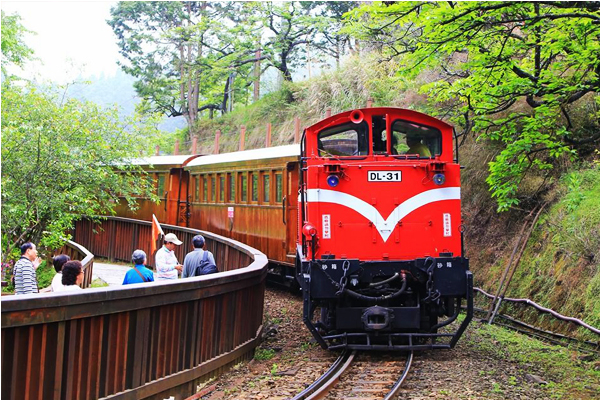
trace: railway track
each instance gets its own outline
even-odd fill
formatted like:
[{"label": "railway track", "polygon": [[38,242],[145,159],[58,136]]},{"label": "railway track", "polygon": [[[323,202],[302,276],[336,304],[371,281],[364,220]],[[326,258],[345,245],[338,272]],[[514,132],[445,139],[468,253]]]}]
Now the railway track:
[{"label": "railway track", "polygon": [[346,351],[340,356],[324,374],[291,400],[312,400],[319,399],[378,400],[382,399],[387,400],[396,398],[400,388],[410,369],[414,353],[409,352],[404,360],[396,355],[392,355],[377,353],[361,353]]}]

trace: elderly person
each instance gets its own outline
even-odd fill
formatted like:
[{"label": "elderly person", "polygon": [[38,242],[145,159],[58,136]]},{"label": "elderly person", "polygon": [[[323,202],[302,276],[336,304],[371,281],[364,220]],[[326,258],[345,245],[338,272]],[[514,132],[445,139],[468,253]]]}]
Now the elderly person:
[{"label": "elderly person", "polygon": [[39,258],[35,244],[28,242],[21,245],[21,258],[15,263],[13,272],[15,287],[15,294],[23,294],[38,293],[38,289],[36,271],[42,261]]},{"label": "elderly person", "polygon": [[53,260],[53,264],[56,274],[53,278],[51,285],[51,291],[56,292],[61,290],[62,286],[62,269],[65,263],[71,260],[69,256],[64,254],[60,254],[53,257],[52,262]]},{"label": "elderly person", "polygon": [[154,281],[154,275],[152,271],[146,267],[147,260],[146,253],[141,250],[135,250],[132,255],[132,262],[135,266],[127,272],[123,281],[123,285],[129,284],[146,282],[150,282]]},{"label": "elderly person", "polygon": [[[205,238],[201,235],[195,235],[192,240],[194,250],[186,255],[184,261],[182,277],[183,278],[196,276],[196,270],[198,266],[200,266],[203,260],[206,260],[214,266],[216,265],[213,254],[209,251],[203,250],[205,243]],[[209,272],[210,273],[217,272],[215,267],[214,270]],[[206,271],[205,273],[199,273],[199,275],[208,273]]]},{"label": "elderly person", "polygon": [[62,286],[55,292],[78,291],[83,290],[80,286],[84,279],[84,273],[82,265],[80,261],[75,260],[71,260],[66,262],[62,267],[62,281],[61,279]]},{"label": "elderly person", "polygon": [[178,271],[182,271],[182,266],[178,261],[176,255],[175,257],[174,249],[182,243],[173,232],[165,235],[164,240],[164,246],[156,252],[155,258],[156,272],[157,270],[156,280],[170,280],[178,278]]}]

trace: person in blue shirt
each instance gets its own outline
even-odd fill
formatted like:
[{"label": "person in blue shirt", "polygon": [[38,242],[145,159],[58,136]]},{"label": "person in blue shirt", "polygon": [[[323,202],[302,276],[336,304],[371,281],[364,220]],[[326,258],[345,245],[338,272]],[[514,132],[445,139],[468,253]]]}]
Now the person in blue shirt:
[{"label": "person in blue shirt", "polygon": [[150,282],[154,281],[154,275],[152,271],[145,266],[147,261],[146,253],[143,251],[138,249],[133,252],[132,256],[132,260],[134,267],[127,272],[123,281],[123,285],[130,284],[146,282]]}]

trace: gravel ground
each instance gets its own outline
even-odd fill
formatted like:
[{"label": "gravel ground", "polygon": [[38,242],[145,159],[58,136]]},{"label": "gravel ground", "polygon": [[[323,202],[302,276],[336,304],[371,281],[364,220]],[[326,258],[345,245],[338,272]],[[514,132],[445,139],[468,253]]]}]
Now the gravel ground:
[{"label": "gravel ground", "polygon": [[[337,356],[318,347],[302,322],[302,303],[300,297],[270,288],[266,293],[265,314],[266,338],[256,353],[254,361],[237,365],[234,369],[216,380],[205,384],[204,390],[208,392],[202,399],[286,399],[292,397],[323,373]],[[483,350],[478,350],[477,341],[492,340],[478,334],[474,322],[461,339],[455,349],[448,351],[429,351],[416,353],[412,368],[398,398],[419,400],[425,399],[551,399],[552,391],[535,379],[548,380],[532,365],[525,365],[510,362]]]}]

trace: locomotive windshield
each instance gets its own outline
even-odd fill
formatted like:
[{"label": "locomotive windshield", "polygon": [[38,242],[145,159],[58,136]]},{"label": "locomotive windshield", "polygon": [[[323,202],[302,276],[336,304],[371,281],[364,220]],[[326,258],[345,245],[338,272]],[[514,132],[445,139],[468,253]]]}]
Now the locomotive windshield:
[{"label": "locomotive windshield", "polygon": [[346,156],[367,155],[369,142],[368,135],[368,125],[364,122],[358,124],[350,123],[341,125],[321,131],[318,136],[318,143],[319,155],[324,157],[337,156]]},{"label": "locomotive windshield", "polygon": [[441,154],[441,133],[439,130],[412,122],[397,120],[392,124],[392,154],[405,155],[417,155],[421,158],[425,158],[434,157]]}]

